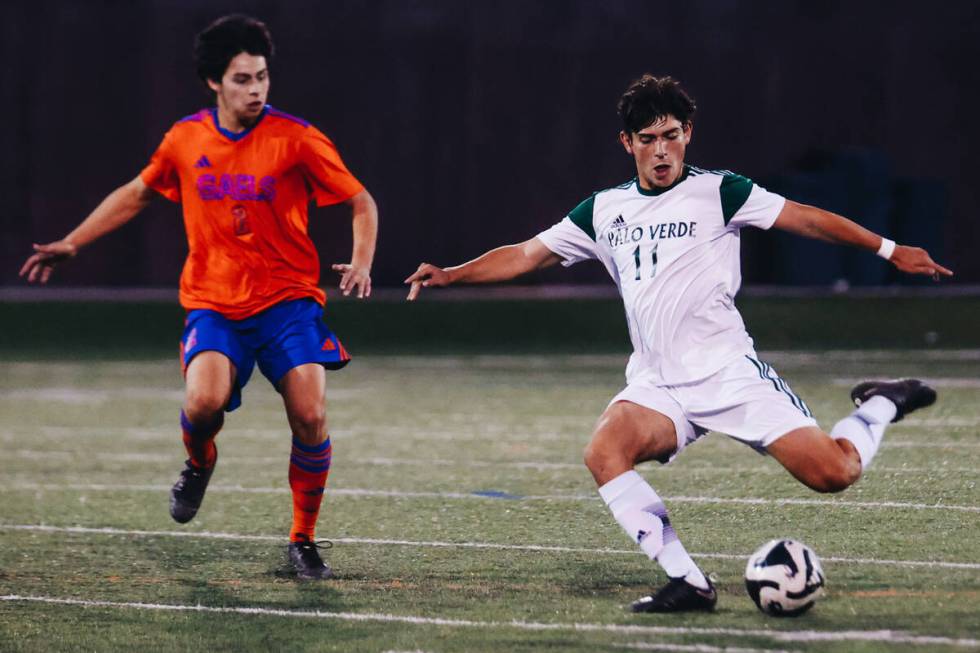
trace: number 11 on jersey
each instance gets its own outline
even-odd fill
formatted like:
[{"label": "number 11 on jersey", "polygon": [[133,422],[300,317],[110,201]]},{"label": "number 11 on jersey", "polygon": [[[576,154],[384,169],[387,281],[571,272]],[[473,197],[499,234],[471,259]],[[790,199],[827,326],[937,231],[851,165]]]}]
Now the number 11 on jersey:
[{"label": "number 11 on jersey", "polygon": [[[633,253],[635,266],[635,280],[637,281],[641,280],[641,246],[638,244]],[[657,247],[658,249],[659,242],[654,242],[652,246],[651,257],[652,267],[650,275],[652,279],[656,274],[658,262]]]}]

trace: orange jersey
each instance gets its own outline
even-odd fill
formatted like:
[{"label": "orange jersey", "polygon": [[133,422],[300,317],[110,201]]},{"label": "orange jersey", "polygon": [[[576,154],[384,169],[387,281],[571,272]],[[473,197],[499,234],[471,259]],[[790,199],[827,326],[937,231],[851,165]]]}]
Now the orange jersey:
[{"label": "orange jersey", "polygon": [[238,135],[219,128],[215,109],[205,109],[174,124],[140,175],[145,184],[172,201],[182,203],[189,251],[180,280],[180,302],[185,309],[213,309],[230,319],[244,319],[284,300],[312,297],[322,304],[326,296],[318,286],[320,270],[318,253],[308,235],[308,205],[312,198],[320,207],[345,201],[364,190],[363,185],[348,171],[331,140],[307,122],[267,106],[256,125]]}]

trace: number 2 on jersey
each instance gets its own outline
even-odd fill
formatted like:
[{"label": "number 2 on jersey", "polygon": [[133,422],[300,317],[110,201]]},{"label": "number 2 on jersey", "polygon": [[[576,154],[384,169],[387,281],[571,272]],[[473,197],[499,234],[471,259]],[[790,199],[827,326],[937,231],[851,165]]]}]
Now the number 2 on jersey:
[{"label": "number 2 on jersey", "polygon": [[[637,281],[641,280],[641,246],[637,245],[633,252],[635,267],[635,280]],[[658,262],[658,258],[657,249],[660,242],[654,242],[652,246],[651,256],[652,268],[649,277],[653,278],[656,274]]]}]

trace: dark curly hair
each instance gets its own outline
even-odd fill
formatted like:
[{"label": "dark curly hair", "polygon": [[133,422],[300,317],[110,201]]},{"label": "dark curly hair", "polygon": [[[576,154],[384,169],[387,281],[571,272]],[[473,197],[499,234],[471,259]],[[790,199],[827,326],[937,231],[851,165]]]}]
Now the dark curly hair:
[{"label": "dark curly hair", "polygon": [[271,35],[266,25],[257,19],[241,14],[230,14],[217,19],[195,36],[194,51],[197,73],[203,82],[209,80],[220,82],[231,60],[242,52],[257,56],[264,56],[268,62],[275,53]]},{"label": "dark curly hair", "polygon": [[645,73],[641,78],[634,80],[620,98],[618,104],[618,111],[623,124],[623,130],[628,134],[636,133],[657,121],[669,115],[675,117],[683,124],[690,123],[697,107],[694,101],[681,86],[678,81],[669,76],[658,77]]}]

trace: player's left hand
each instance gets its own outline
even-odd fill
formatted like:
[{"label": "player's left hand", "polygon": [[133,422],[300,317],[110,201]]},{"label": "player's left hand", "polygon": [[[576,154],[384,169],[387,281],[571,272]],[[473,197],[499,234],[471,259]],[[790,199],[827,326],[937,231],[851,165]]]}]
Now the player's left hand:
[{"label": "player's left hand", "polygon": [[932,260],[927,251],[921,248],[900,245],[896,245],[895,249],[889,261],[901,271],[912,274],[919,274],[932,276],[937,282],[941,276],[953,276],[953,272]]},{"label": "player's left hand", "polygon": [[345,296],[356,290],[356,296],[360,298],[370,297],[371,289],[370,269],[356,266],[351,264],[332,264],[332,269],[342,275],[339,287]]}]

